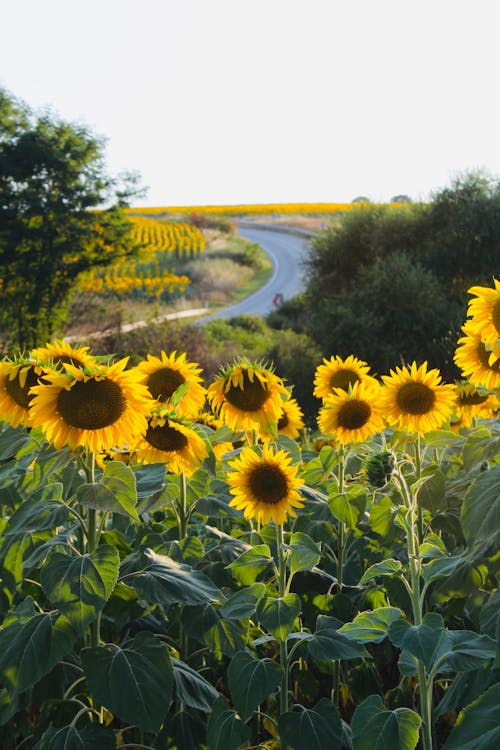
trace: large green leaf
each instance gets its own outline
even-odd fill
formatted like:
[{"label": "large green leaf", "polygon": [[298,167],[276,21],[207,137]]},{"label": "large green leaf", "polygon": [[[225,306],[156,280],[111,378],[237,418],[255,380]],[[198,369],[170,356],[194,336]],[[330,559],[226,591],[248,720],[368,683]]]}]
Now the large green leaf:
[{"label": "large green leaf", "polygon": [[344,738],[341,718],[335,706],[328,699],[323,698],[311,709],[297,705],[296,709],[285,713],[280,716],[278,722],[278,727],[280,734],[284,739],[286,745],[296,750],[341,750],[344,746]]},{"label": "large green leaf", "polygon": [[366,492],[355,495],[344,493],[336,493],[329,498],[328,502],[332,515],[338,520],[346,524],[348,528],[354,530],[357,526],[366,505]]},{"label": "large green leaf", "polygon": [[57,728],[52,725],[46,730],[41,738],[32,749],[35,750],[97,750],[115,750],[116,746],[116,739],[113,730],[99,723],[89,723],[80,728],[73,725],[69,725],[61,728]]},{"label": "large green leaf", "polygon": [[207,734],[208,746],[209,750],[236,750],[248,740],[250,736],[250,730],[245,725],[233,709],[230,708],[227,702],[224,698],[220,697],[215,703],[208,723]]},{"label": "large green leaf", "polygon": [[291,535],[288,547],[290,551],[289,560],[290,572],[292,576],[299,571],[311,570],[319,562],[321,555],[320,545],[316,543],[306,534],[302,532],[296,532]]},{"label": "large green leaf", "polygon": [[257,614],[259,621],[263,628],[273,635],[279,641],[284,642],[291,631],[294,623],[301,610],[301,602],[299,597],[295,594],[288,594],[282,597],[267,597],[259,602],[257,609]]},{"label": "large green leaf", "polygon": [[449,630],[448,632],[451,642],[451,653],[447,656],[446,661],[443,667],[440,671],[446,671],[450,669],[460,672],[478,668],[485,662],[495,658],[497,645],[495,640],[486,635],[479,635],[473,631],[455,631]]},{"label": "large green leaf", "polygon": [[500,465],[496,465],[487,471],[480,474],[473,482],[465,495],[461,511],[461,520],[465,537],[469,546],[474,546],[491,538],[492,534],[498,533],[500,526]]},{"label": "large green leaf", "polygon": [[173,670],[167,646],[159,638],[148,632],[143,631],[138,634],[122,648],[112,643],[101,647],[83,649],[81,655],[88,688],[94,700],[103,705],[124,722],[130,723],[145,731],[157,731],[167,714],[172,695],[173,677]]},{"label": "large green leaf", "polygon": [[392,622],[401,617],[401,610],[393,607],[383,607],[370,611],[361,612],[352,622],[344,624],[338,631],[346,636],[350,639],[363,643],[372,642],[379,643],[387,636],[389,628]]},{"label": "large green leaf", "polygon": [[251,654],[245,651],[240,651],[234,655],[229,665],[228,674],[229,687],[233,701],[242,719],[246,720],[268,696],[272,694],[280,683],[283,677],[283,670],[280,664],[269,658],[259,659],[254,658]]},{"label": "large green leaf", "polygon": [[54,474],[58,479],[62,470],[74,461],[74,456],[67,446],[57,450],[50,445],[37,452],[36,459],[30,467],[30,471],[26,473],[20,486],[20,490],[23,497],[27,498],[44,490],[48,483],[49,478]]},{"label": "large green leaf", "polygon": [[237,581],[246,586],[253,584],[256,580],[257,576],[269,565],[273,562],[268,544],[261,544],[244,551],[239,557],[227,566]]},{"label": "large green leaf", "polygon": [[445,500],[445,476],[439,466],[429,466],[424,469],[421,476],[426,480],[421,484],[417,492],[418,502],[420,506],[428,510],[434,515],[444,506]]},{"label": "large green leaf", "polygon": [[76,635],[67,619],[56,613],[39,613],[12,621],[0,630],[0,673],[2,680],[10,695],[14,696],[33,686],[54,667],[58,660],[71,651]]},{"label": "large green leaf", "polygon": [[144,600],[151,604],[159,604],[165,609],[176,603],[187,605],[199,605],[211,601],[220,601],[222,596],[219,590],[206,575],[193,569],[187,565],[179,563],[164,555],[159,555],[147,548],[144,553],[147,563],[141,570],[125,576],[127,585],[133,587]]},{"label": "large green leaf", "polygon": [[339,633],[338,629],[342,626],[342,622],[336,618],[323,615],[319,615],[316,624],[316,629],[312,637],[308,642],[308,650],[309,654],[312,658],[317,660],[326,659],[332,659],[336,660],[345,659],[352,659],[364,657],[368,657],[369,655],[364,646],[354,641]]},{"label": "large green leaf", "polygon": [[362,585],[373,579],[383,576],[388,576],[392,578],[398,577],[404,572],[400,561],[391,558],[372,565],[367,569],[360,580],[360,584]]},{"label": "large green leaf", "polygon": [[11,516],[4,531],[5,536],[23,536],[28,532],[38,532],[67,524],[69,512],[62,500],[63,487],[62,483],[57,482],[46,485],[41,493],[23,502]]},{"label": "large green leaf", "polygon": [[77,489],[77,496],[79,503],[83,506],[104,512],[112,512],[131,517],[135,520],[139,520],[136,508],[137,496],[135,475],[131,468],[119,461],[106,462],[101,482],[82,484]]},{"label": "large green leaf", "polygon": [[265,584],[257,582],[248,587],[242,589],[236,592],[220,609],[220,614],[225,618],[238,620],[248,618],[254,613],[258,603],[264,595],[266,590]]},{"label": "large green leaf", "polygon": [[408,708],[398,708],[394,710],[387,710],[384,705],[382,699],[378,694],[367,697],[356,709],[352,719],[352,734],[353,750],[414,750],[418,742],[421,719],[418,714]]},{"label": "large green leaf", "polygon": [[370,526],[373,531],[383,537],[388,536],[393,529],[394,507],[390,499],[386,496],[382,496],[377,502],[372,505],[370,512]]},{"label": "large green leaf", "polygon": [[102,545],[92,553],[71,557],[67,554],[56,552],[52,554],[47,564],[42,568],[40,578],[43,589],[49,599],[82,635],[90,623],[96,619],[109,598],[117,580],[120,561],[118,550],[109,545]]},{"label": "large green leaf", "polygon": [[459,715],[456,723],[444,745],[442,750],[491,750],[500,746],[500,713],[498,709],[500,702],[500,682],[489,688],[486,692],[462,711]]},{"label": "large green leaf", "polygon": [[237,651],[244,648],[247,631],[247,626],[244,621],[225,618],[220,610],[208,603],[203,606],[183,607],[182,620],[187,634],[212,650],[219,659],[222,655],[231,656]]},{"label": "large green leaf", "polygon": [[210,711],[215,700],[219,697],[218,691],[200,674],[185,663],[175,658],[172,658],[174,685],[174,695],[177,701],[190,707],[206,712]]},{"label": "large green leaf", "polygon": [[436,661],[450,650],[451,642],[441,616],[434,613],[429,613],[424,617],[423,624],[418,626],[412,625],[402,618],[392,622],[389,628],[388,634],[391,641],[396,647],[409,653],[424,664],[427,672],[431,670]]}]

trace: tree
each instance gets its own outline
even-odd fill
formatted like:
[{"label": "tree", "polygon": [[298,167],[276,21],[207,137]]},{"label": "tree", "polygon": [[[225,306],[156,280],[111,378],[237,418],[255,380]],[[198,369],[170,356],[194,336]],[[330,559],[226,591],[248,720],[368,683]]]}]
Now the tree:
[{"label": "tree", "polygon": [[133,255],[138,251],[131,234],[132,225],[123,209],[131,196],[137,194],[134,175],[120,180],[107,177],[104,168],[104,142],[83,126],[62,121],[48,111],[38,115],[0,88],[0,325],[4,349],[27,349],[42,344],[53,335],[64,319],[70,295],[81,273],[94,266],[105,266],[118,259]]}]

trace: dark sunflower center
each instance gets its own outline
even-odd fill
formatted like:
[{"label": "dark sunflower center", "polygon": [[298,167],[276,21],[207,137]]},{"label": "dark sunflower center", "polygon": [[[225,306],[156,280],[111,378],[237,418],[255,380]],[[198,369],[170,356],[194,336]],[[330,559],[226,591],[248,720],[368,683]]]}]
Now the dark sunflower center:
[{"label": "dark sunflower center", "polygon": [[488,351],[483,343],[479,342],[477,349],[477,354],[482,365],[487,369],[495,372],[500,374],[500,359],[497,359],[493,364],[489,364],[490,351]]},{"label": "dark sunflower center", "polygon": [[253,381],[250,381],[248,374],[245,370],[243,373],[243,388],[237,386],[231,385],[225,395],[226,400],[232,405],[241,410],[250,412],[257,411],[261,408],[271,395],[269,390],[266,389],[258,378],[255,375]]},{"label": "dark sunflower center", "polygon": [[10,397],[20,406],[25,409],[28,409],[33,396],[28,395],[31,387],[38,384],[38,377],[33,368],[30,368],[27,373],[24,387],[21,387],[19,379],[19,371],[16,375],[15,378],[11,380],[7,379],[6,381],[5,388]]},{"label": "dark sunflower center", "polygon": [[161,402],[167,401],[177,389],[181,385],[186,381],[183,375],[176,370],[169,368],[163,368],[152,373],[147,382],[147,386],[152,396],[157,400]]},{"label": "dark sunflower center", "polygon": [[487,400],[488,396],[482,395],[477,391],[470,393],[463,393],[458,395],[457,400],[459,405],[464,406],[470,406],[483,404]]},{"label": "dark sunflower center", "polygon": [[432,389],[423,383],[413,382],[403,384],[399,389],[397,396],[397,403],[402,412],[417,415],[422,415],[426,414],[433,408],[436,398]]},{"label": "dark sunflower center", "polygon": [[261,466],[252,470],[249,480],[249,484],[252,494],[258,501],[267,504],[277,504],[287,496],[288,492],[288,486],[286,478],[279,468],[271,466]]},{"label": "dark sunflower center", "polygon": [[98,381],[92,379],[87,381],[77,381],[70,390],[62,390],[59,394],[57,400],[58,411],[68,425],[79,429],[94,430],[105,428],[117,422],[124,412],[126,407],[126,401],[121,388],[117,383],[110,379],[106,379]]},{"label": "dark sunflower center", "polygon": [[354,399],[346,402],[339,408],[337,419],[338,426],[344,429],[351,430],[359,429],[367,423],[371,414],[371,409],[368,403]]},{"label": "dark sunflower center", "polygon": [[166,452],[180,451],[188,445],[188,439],[184,434],[168,424],[163,425],[165,426],[148,427],[145,437],[146,441],[152,446],[158,450]]},{"label": "dark sunflower center", "polygon": [[361,379],[359,375],[355,372],[351,370],[347,369],[341,369],[334,373],[330,379],[330,386],[332,389],[336,388],[340,388],[347,392],[349,390],[349,386],[353,385]]},{"label": "dark sunflower center", "polygon": [[500,300],[497,300],[493,306],[492,315],[492,321],[500,337]]},{"label": "dark sunflower center", "polygon": [[283,411],[281,416],[278,421],[277,426],[278,430],[281,430],[285,428],[289,424],[289,420],[287,414]]}]

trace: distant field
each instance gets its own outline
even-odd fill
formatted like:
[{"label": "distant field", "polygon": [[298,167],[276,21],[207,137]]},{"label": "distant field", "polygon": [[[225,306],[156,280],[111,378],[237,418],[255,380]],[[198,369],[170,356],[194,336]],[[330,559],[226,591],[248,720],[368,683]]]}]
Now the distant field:
[{"label": "distant field", "polygon": [[250,204],[228,205],[196,205],[130,208],[128,213],[147,215],[174,215],[194,213],[217,215],[244,216],[254,214],[326,214],[349,210],[356,204],[348,203],[290,203],[286,204]]}]

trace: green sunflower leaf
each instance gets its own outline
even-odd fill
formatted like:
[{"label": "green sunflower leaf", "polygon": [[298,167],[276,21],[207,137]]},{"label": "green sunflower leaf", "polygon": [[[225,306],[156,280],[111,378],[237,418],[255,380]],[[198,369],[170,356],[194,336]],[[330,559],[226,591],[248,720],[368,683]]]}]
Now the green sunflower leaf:
[{"label": "green sunflower leaf", "polygon": [[402,613],[400,609],[392,607],[382,607],[371,611],[360,612],[352,622],[344,624],[338,631],[351,639],[361,643],[366,643],[371,642],[380,643],[388,634],[389,628],[392,622],[400,618]]},{"label": "green sunflower leaf", "polygon": [[253,584],[259,574],[265,570],[265,568],[273,562],[269,546],[265,543],[260,545],[256,545],[250,549],[245,551],[235,560],[226,567],[230,570],[237,581],[246,586]]},{"label": "green sunflower leaf", "polygon": [[259,602],[257,609],[257,616],[262,627],[275,637],[279,642],[284,642],[291,631],[295,621],[301,610],[301,602],[299,597],[295,594],[288,594],[282,597],[267,597]]},{"label": "green sunflower leaf", "polygon": [[289,559],[290,573],[292,576],[299,571],[311,570],[319,562],[321,555],[320,545],[316,543],[306,534],[302,532],[294,532],[291,535],[289,544],[287,546],[290,551]]},{"label": "green sunflower leaf", "polygon": [[188,565],[180,563],[165,555],[160,555],[149,549],[145,549],[144,556],[146,563],[142,569],[126,576],[126,584],[135,589],[141,598],[151,604],[160,604],[164,609],[168,609],[172,604],[197,605],[204,604],[210,601],[221,601],[222,595],[220,591],[205,574],[195,570]]},{"label": "green sunflower leaf", "polygon": [[284,739],[286,744],[296,750],[341,750],[344,746],[344,733],[341,718],[335,706],[328,699],[323,698],[311,709],[297,705],[296,709],[282,714],[277,722],[280,734]]},{"label": "green sunflower leaf", "polygon": [[459,715],[455,725],[443,746],[443,750],[490,750],[500,746],[500,715],[498,709],[500,701],[500,682],[489,688],[486,692],[464,709]]},{"label": "green sunflower leaf", "polygon": [[144,731],[158,731],[167,714],[172,695],[173,679],[173,670],[167,645],[158,638],[149,632],[141,631],[122,648],[114,644],[91,648],[84,648],[81,653],[86,680],[91,696],[100,704],[104,706],[124,722],[130,723]]},{"label": "green sunflower leaf", "polygon": [[232,699],[241,717],[245,721],[261,703],[275,691],[283,677],[283,670],[280,664],[269,658],[259,659],[254,658],[251,654],[245,651],[240,651],[233,656],[229,666],[228,673],[229,687]]},{"label": "green sunflower leaf", "polygon": [[337,631],[342,626],[342,622],[336,618],[323,615],[319,615],[316,624],[316,629],[312,637],[308,643],[308,650],[309,654],[312,658],[317,660],[326,659],[353,659],[357,658],[368,657],[369,655],[364,646],[348,638]]},{"label": "green sunflower leaf", "polygon": [[465,537],[470,548],[491,538],[492,534],[500,530],[500,465],[496,465],[487,471],[480,474],[473,482],[465,495],[461,510],[461,520]]},{"label": "green sunflower leaf", "polygon": [[392,711],[385,708],[382,699],[379,695],[372,695],[365,699],[355,710],[352,721],[352,733],[353,747],[357,750],[414,750],[419,740],[419,731],[421,723],[421,717],[412,710],[405,708],[399,708]]},{"label": "green sunflower leaf", "polygon": [[50,672],[60,659],[71,651],[76,635],[68,620],[61,615],[54,613],[37,613],[32,616],[12,621],[0,630],[0,674],[3,683],[11,696],[15,696],[33,686],[43,677]]},{"label": "green sunflower leaf", "polygon": [[241,719],[234,710],[230,708],[227,702],[224,698],[220,697],[214,704],[208,724],[207,732],[208,750],[236,750],[250,739],[250,729],[243,723]]},{"label": "green sunflower leaf", "polygon": [[254,613],[258,603],[264,595],[266,590],[265,584],[261,583],[255,583],[250,586],[236,592],[220,609],[220,614],[227,619],[236,619],[236,620],[248,618]]},{"label": "green sunflower leaf", "polygon": [[74,557],[58,552],[53,553],[47,563],[41,570],[41,583],[47,597],[65,616],[80,634],[84,633],[89,624],[95,620],[104,607],[111,594],[118,577],[120,560],[118,551],[110,545],[102,545],[92,553]]},{"label": "green sunflower leaf", "polygon": [[60,728],[55,727],[51,724],[37,743],[32,750],[97,750],[115,750],[116,746],[116,739],[113,730],[101,724],[95,723],[90,723],[80,728],[70,725]]}]

